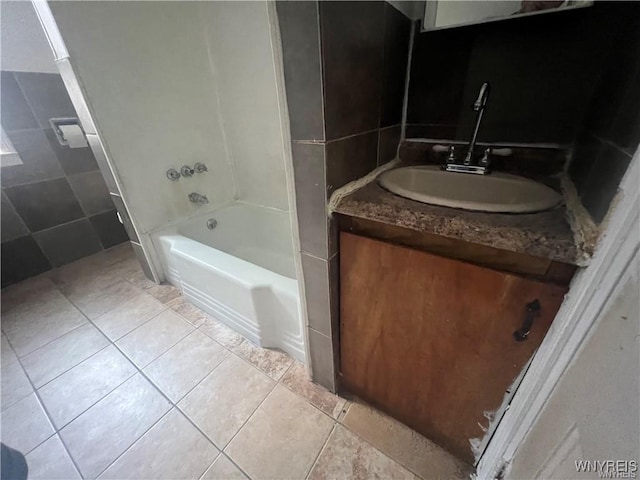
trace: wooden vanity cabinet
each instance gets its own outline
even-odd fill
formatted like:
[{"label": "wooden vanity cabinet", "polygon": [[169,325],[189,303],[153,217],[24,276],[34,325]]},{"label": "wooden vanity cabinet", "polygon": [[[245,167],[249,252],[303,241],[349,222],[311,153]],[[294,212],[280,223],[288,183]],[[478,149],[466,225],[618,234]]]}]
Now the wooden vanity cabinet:
[{"label": "wooden vanity cabinet", "polygon": [[[342,387],[378,407],[469,463],[474,461],[470,440],[482,438],[489,423],[487,413],[496,411],[500,406],[507,390],[540,344],[562,302],[568,287],[545,283],[373,239],[342,232],[340,238],[340,366]],[[515,341],[514,332],[522,328],[528,304],[537,299],[541,307],[525,341]]]}]

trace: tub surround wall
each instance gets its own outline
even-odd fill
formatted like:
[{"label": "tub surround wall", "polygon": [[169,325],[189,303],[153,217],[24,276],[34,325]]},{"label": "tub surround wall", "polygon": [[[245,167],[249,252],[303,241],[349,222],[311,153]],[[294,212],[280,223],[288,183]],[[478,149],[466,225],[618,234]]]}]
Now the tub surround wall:
[{"label": "tub surround wall", "polygon": [[1,81],[2,125],[22,161],[22,165],[2,167],[2,287],[111,247],[127,240],[127,234],[118,219],[115,208],[94,156],[89,148],[71,149],[58,143],[49,124],[49,118],[77,116],[59,74],[30,72],[15,72],[3,71]]},{"label": "tub surround wall", "polygon": [[302,256],[311,361],[314,380],[332,390],[336,389],[334,366],[337,336],[338,306],[338,273],[336,228],[327,216],[327,201],[334,190],[368,173],[379,165],[395,158],[401,132],[402,106],[411,22],[387,2],[278,2],[277,9],[282,40],[285,79],[290,120],[298,221]]},{"label": "tub surround wall", "polygon": [[234,171],[238,198],[250,203],[288,210],[288,205],[282,125],[279,108],[273,48],[266,2],[200,2],[208,43],[220,106],[221,117],[229,155]]},{"label": "tub surround wall", "polygon": [[[142,235],[175,221],[216,208],[237,199],[284,210],[288,209],[283,145],[266,2],[245,2],[236,5],[225,2],[75,2],[50,5],[68,49],[71,61],[82,84],[127,203],[133,220]],[[210,171],[172,182],[165,177],[166,169],[203,162]],[[187,200],[191,191],[207,195],[210,204],[197,205]]]},{"label": "tub surround wall", "polygon": [[[143,234],[167,223],[197,213],[201,209],[186,198],[190,192],[197,192],[208,196],[210,209],[234,198],[233,176],[226,151],[214,78],[211,71],[200,11],[196,3],[150,2],[61,2],[49,4],[68,50],[71,62],[82,85],[101,138],[107,149],[133,220]],[[167,169],[190,165],[200,161],[208,166],[209,172],[172,182],[164,175]]]}]

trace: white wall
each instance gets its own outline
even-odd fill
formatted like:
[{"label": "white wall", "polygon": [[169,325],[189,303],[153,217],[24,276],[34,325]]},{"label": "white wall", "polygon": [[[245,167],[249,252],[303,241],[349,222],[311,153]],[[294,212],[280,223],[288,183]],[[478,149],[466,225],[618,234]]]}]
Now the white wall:
[{"label": "white wall", "polygon": [[584,474],[576,471],[575,460],[639,460],[640,444],[639,432],[640,418],[640,325],[639,288],[640,254],[636,253],[634,260],[629,264],[620,285],[601,315],[593,333],[563,376],[533,428],[517,451],[508,478],[599,478],[598,473]]},{"label": "white wall", "polygon": [[[132,214],[143,234],[191,214],[207,211],[235,198],[284,209],[288,206],[282,142],[266,7],[265,3],[171,2],[99,2],[51,2],[50,6],[77,72],[83,84],[101,136],[109,152]],[[167,168],[204,162],[210,172],[171,182],[164,176]],[[211,204],[203,207],[190,203],[187,197],[190,191],[208,195]]]},{"label": "white wall", "polygon": [[54,56],[31,2],[25,1],[8,1],[2,0],[0,4],[0,68],[5,71],[59,73],[54,61]]},{"label": "white wall", "polygon": [[235,169],[239,198],[249,202],[282,209],[288,209],[284,154],[282,142],[282,127],[278,107],[276,78],[266,2],[202,2],[203,18],[207,28],[207,33],[222,110],[222,116],[230,153]]}]

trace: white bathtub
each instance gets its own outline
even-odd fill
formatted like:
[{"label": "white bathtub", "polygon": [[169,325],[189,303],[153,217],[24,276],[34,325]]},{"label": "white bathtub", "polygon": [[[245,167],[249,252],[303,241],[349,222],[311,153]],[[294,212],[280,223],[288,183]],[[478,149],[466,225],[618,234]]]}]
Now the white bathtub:
[{"label": "white bathtub", "polygon": [[[294,263],[291,227],[288,213],[253,205],[233,204],[211,213],[190,219],[181,224],[160,230],[152,236],[163,268],[166,280],[181,289],[187,299],[260,346],[280,348],[301,361],[305,361],[303,331],[299,308],[299,296]],[[218,225],[212,230],[207,227],[207,219],[215,219]]]}]

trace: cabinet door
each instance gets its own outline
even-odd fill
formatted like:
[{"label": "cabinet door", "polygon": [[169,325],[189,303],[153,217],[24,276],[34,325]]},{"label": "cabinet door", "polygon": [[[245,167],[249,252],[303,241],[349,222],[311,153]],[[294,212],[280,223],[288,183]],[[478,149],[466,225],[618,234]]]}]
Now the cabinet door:
[{"label": "cabinet door", "polygon": [[[566,288],[548,284],[343,232],[340,239],[341,287],[340,363],[343,387],[375,405],[466,461],[473,462],[470,440],[482,438],[489,422],[487,417],[501,405],[506,391],[541,342],[562,301]],[[527,303],[537,299],[542,308],[525,341],[515,341],[514,332],[523,326]]]}]

